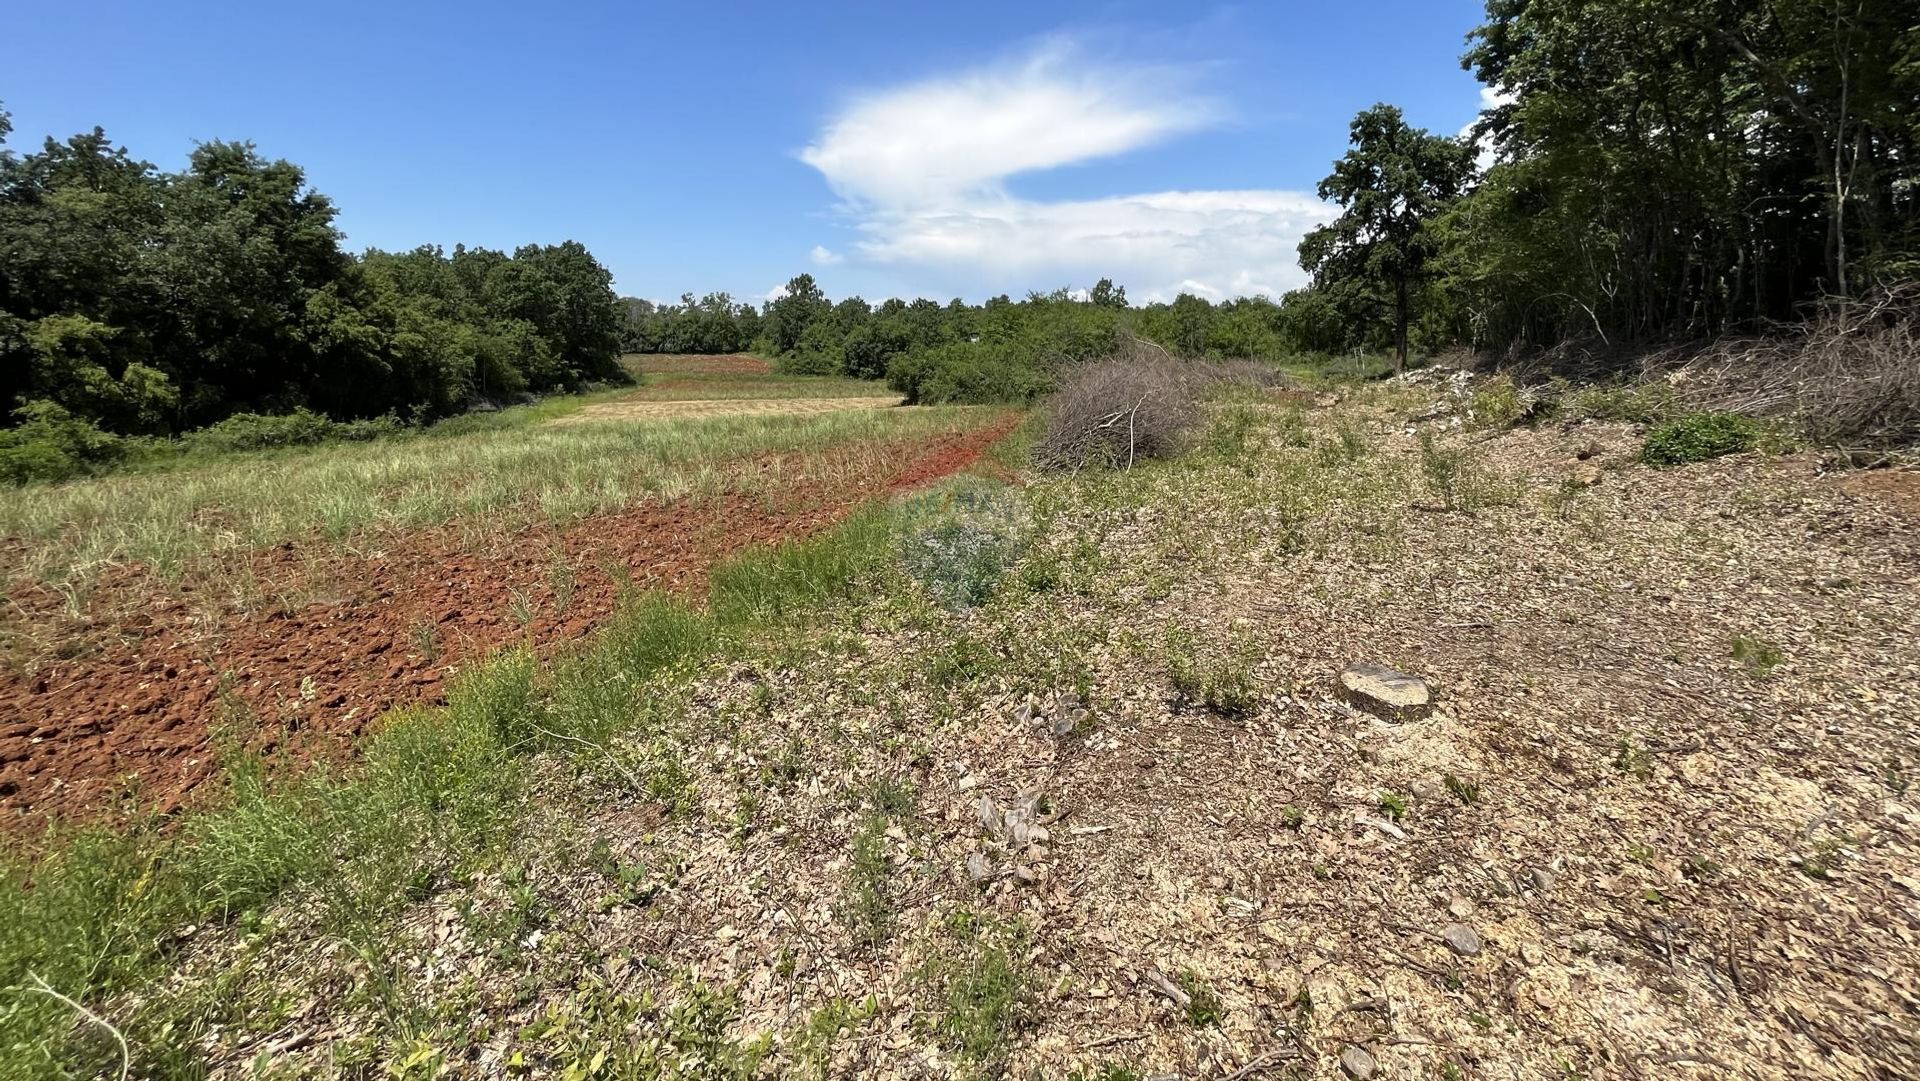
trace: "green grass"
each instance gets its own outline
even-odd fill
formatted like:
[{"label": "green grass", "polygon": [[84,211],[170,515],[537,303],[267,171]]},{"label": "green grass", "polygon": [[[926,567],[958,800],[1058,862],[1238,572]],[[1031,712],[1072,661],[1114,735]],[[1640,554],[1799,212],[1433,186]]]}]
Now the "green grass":
[{"label": "green grass", "polygon": [[[134,1047],[134,1075],[192,1075],[207,1032],[252,1010],[242,968],[160,994],[146,993],[177,960],[176,934],[187,925],[255,925],[296,897],[303,939],[317,934],[342,944],[366,968],[365,993],[395,1034],[414,1030],[418,1006],[393,953],[394,922],[405,906],[510,862],[529,808],[530,751],[551,750],[574,755],[586,769],[605,766],[661,802],[685,803],[688,780],[667,740],[655,738],[636,756],[617,758],[610,741],[617,733],[646,735],[657,711],[675,708],[670,690],[731,642],[782,636],[894,558],[896,529],[922,520],[933,499],[869,508],[827,535],[742,557],[715,572],[706,608],[654,592],[627,597],[611,626],[546,664],[513,649],[473,668],[451,689],[447,707],[390,713],[351,770],[266,771],[257,760],[236,760],[224,804],[193,813],[170,830],[154,823],[119,834],[96,828],[57,831],[42,847],[44,857],[0,857],[0,1057],[22,1078],[76,1078],[118,1073],[118,1045],[96,1026],[76,1025],[72,1008],[33,988],[37,981],[106,1015]],[[981,1012],[952,1030],[964,1046],[986,1052],[989,1032],[1005,1030],[1011,960],[1004,952],[986,957],[991,969],[952,988]],[[679,1007],[609,1002],[608,1009],[637,1010],[700,1041],[715,1040],[714,1016],[726,1004],[701,992]],[[911,792],[882,787],[872,795],[879,826],[911,808]],[[751,1048],[713,1046],[743,1069],[756,1059]],[[561,1040],[552,1061],[567,1062],[577,1044]],[[432,1056],[410,1067],[424,1076]]]},{"label": "green grass", "polygon": [[772,452],[806,453],[851,445],[857,452],[832,459],[849,476],[871,475],[900,444],[975,426],[983,415],[979,409],[953,407],[904,410],[857,410],[810,416],[710,417],[640,423],[619,420],[546,426],[525,420],[464,425],[448,422],[417,438],[299,448],[267,454],[236,455],[163,473],[125,474],[21,490],[0,505],[0,535],[20,542],[0,570],[57,583],[86,582],[105,567],[137,561],[169,576],[214,557],[317,536],[340,544],[363,543],[380,534],[463,520],[482,533],[502,534],[540,523],[560,524],[642,503],[788,482],[786,471],[744,468],[745,460]]}]

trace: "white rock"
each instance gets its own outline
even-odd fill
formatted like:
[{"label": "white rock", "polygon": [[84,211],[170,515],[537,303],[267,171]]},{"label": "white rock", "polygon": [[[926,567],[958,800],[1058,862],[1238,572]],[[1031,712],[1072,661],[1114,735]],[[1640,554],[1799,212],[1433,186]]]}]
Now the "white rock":
[{"label": "white rock", "polygon": [[1428,686],[1424,680],[1371,662],[1357,661],[1348,665],[1341,673],[1341,682],[1350,697],[1375,710],[1397,715],[1427,707],[1432,702]]}]

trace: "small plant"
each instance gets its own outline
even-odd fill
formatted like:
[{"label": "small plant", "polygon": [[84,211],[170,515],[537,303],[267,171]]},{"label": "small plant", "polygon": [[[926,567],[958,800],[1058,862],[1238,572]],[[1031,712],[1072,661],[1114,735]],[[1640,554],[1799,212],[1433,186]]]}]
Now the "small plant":
[{"label": "small plant", "polygon": [[1623,737],[1619,742],[1614,764],[1619,771],[1641,780],[1648,780],[1653,774],[1653,760],[1650,754]]},{"label": "small plant", "polygon": [[548,570],[549,588],[553,599],[556,616],[564,616],[571,606],[577,587],[576,575],[570,562],[565,558],[564,553],[556,552]]},{"label": "small plant", "polygon": [[1103,1062],[1091,1072],[1081,1069],[1077,1069],[1068,1075],[1068,1081],[1143,1081],[1144,1075],[1137,1070],[1109,1062]]},{"label": "small plant", "polygon": [[1754,449],[1762,434],[1762,425],[1753,419],[1739,414],[1724,412],[1701,412],[1682,415],[1655,427],[1648,433],[1640,454],[1642,461],[1655,466],[1670,466],[1699,462]]},{"label": "small plant", "polygon": [[1297,831],[1302,828],[1305,822],[1305,815],[1297,806],[1287,805],[1280,810],[1280,822],[1286,828]]},{"label": "small plant", "polygon": [[1180,989],[1188,997],[1183,1012],[1188,1023],[1195,1028],[1216,1027],[1223,1017],[1223,1007],[1217,995],[1193,969],[1182,971],[1177,983]]},{"label": "small plant", "polygon": [[1227,716],[1243,716],[1258,708],[1261,696],[1253,671],[1258,651],[1249,641],[1238,642],[1221,652],[1202,651],[1189,631],[1177,630],[1168,634],[1167,652],[1171,681],[1176,692],[1185,699]]},{"label": "small plant", "polygon": [[1494,430],[1511,428],[1526,416],[1531,404],[1510,377],[1503,374],[1487,380],[1474,394],[1469,403],[1469,415],[1474,426],[1481,429]]},{"label": "small plant", "polygon": [[844,914],[856,938],[871,947],[878,948],[889,936],[894,911],[885,833],[890,821],[882,812],[868,814],[854,838],[849,893],[844,906]]},{"label": "small plant", "polygon": [[1443,778],[1443,784],[1447,791],[1462,804],[1471,805],[1479,801],[1481,793],[1477,784],[1463,780],[1451,774],[1445,774]]},{"label": "small plant", "polygon": [[912,533],[901,545],[901,560],[909,573],[923,584],[938,603],[951,610],[964,610],[979,606],[992,596],[1006,570],[1018,557],[1023,545],[1015,538],[996,529],[967,521],[947,520]]},{"label": "small plant", "polygon": [[1730,650],[1734,659],[1745,667],[1753,678],[1763,678],[1784,661],[1784,655],[1780,649],[1759,639],[1747,636],[1738,636],[1732,640]]},{"label": "small plant", "polygon": [[1637,863],[1647,866],[1651,866],[1655,857],[1655,851],[1649,846],[1638,842],[1628,845],[1628,858]]},{"label": "small plant", "polygon": [[1033,982],[1025,964],[1026,934],[1022,925],[1006,925],[963,909],[945,920],[949,941],[917,973],[933,1000],[933,1032],[942,1045],[986,1076],[998,1076],[1009,1054],[1014,1033],[1026,1023]]},{"label": "small plant", "polygon": [[438,662],[439,656],[439,627],[429,620],[418,620],[410,628],[409,637],[414,650],[430,664]]},{"label": "small plant", "polygon": [[529,594],[523,590],[515,589],[510,591],[508,610],[510,617],[518,627],[527,628],[538,614],[536,608]]},{"label": "small plant", "polygon": [[1409,809],[1408,799],[1403,795],[1387,790],[1382,790],[1379,794],[1377,804],[1378,809],[1391,821],[1398,822],[1404,819]]}]

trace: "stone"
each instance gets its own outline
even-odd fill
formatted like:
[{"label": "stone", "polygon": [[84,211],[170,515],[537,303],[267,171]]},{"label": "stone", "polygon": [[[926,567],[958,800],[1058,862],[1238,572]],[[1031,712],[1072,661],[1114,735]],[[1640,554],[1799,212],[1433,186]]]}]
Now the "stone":
[{"label": "stone", "polygon": [[1441,931],[1441,936],[1446,945],[1455,953],[1464,957],[1474,956],[1482,951],[1482,943],[1480,937],[1471,927],[1456,923],[1448,926]]},{"label": "stone", "polygon": [[1374,1075],[1377,1065],[1372,1055],[1359,1046],[1348,1046],[1340,1055],[1339,1064],[1343,1073],[1353,1081],[1366,1081]]},{"label": "stone", "polygon": [[1447,913],[1457,919],[1464,919],[1471,916],[1475,910],[1473,902],[1465,897],[1457,894],[1451,897],[1446,907]]},{"label": "stone", "polygon": [[1426,709],[1430,705],[1431,697],[1427,683],[1423,679],[1371,662],[1357,661],[1350,664],[1341,672],[1340,680],[1349,697],[1362,706],[1398,719]]},{"label": "stone", "polygon": [[1545,867],[1534,867],[1530,874],[1532,884],[1536,890],[1543,893],[1551,891],[1555,885],[1557,880],[1553,871]]},{"label": "stone", "polygon": [[985,856],[979,852],[972,852],[967,858],[967,870],[972,881],[977,884],[982,884],[992,877],[992,870]]}]

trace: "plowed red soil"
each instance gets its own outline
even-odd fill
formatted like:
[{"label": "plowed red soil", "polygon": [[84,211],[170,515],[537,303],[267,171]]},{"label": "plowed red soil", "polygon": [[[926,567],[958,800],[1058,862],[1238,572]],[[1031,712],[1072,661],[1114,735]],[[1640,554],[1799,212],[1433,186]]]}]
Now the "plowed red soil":
[{"label": "plowed red soil", "polygon": [[[223,723],[244,720],[255,748],[300,759],[339,757],[390,707],[443,701],[444,684],[462,664],[516,640],[548,647],[583,635],[610,616],[624,576],[636,585],[690,591],[702,588],[715,561],[744,548],[818,533],[869,499],[928,483],[968,467],[1018,422],[1012,416],[973,431],[901,449],[897,471],[856,481],[803,484],[777,493],[731,494],[597,516],[561,529],[531,528],[477,553],[453,525],[407,534],[372,556],[288,543],[255,555],[259,577],[283,588],[305,580],[336,584],[334,598],[287,610],[234,612],[208,623],[191,596],[141,580],[118,583],[117,611],[137,611],[129,590],[145,588],[145,611],[118,619],[90,655],[27,672],[0,671],[0,829],[30,828],[48,816],[97,820],[132,808],[170,813],[217,773],[214,734]],[[563,612],[555,602],[555,569],[562,561],[573,569],[572,597]],[[534,615],[524,626],[511,615],[517,602]]]}]

